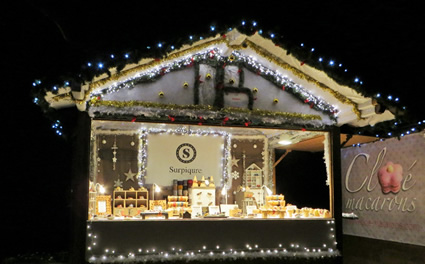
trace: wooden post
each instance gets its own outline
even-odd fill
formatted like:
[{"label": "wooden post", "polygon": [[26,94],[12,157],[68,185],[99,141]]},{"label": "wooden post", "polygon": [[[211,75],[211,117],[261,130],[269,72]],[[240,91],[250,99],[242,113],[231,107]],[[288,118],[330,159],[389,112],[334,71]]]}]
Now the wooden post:
[{"label": "wooden post", "polygon": [[331,164],[332,171],[330,187],[332,202],[333,216],[335,221],[337,248],[343,256],[343,249],[342,214],[342,194],[341,161],[340,136],[340,131],[338,127],[334,127],[331,131],[330,135],[331,141]]},{"label": "wooden post", "polygon": [[88,212],[88,184],[89,180],[90,152],[90,142],[91,120],[86,112],[77,112],[77,123],[75,129],[73,141],[72,166],[73,173],[71,196],[71,230],[72,228],[71,236],[70,263],[85,263],[86,239]]}]

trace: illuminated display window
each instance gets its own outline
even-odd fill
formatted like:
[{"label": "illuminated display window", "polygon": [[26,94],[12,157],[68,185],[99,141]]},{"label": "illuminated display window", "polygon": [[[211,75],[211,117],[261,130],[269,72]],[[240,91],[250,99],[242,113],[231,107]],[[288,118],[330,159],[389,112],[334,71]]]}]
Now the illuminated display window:
[{"label": "illuminated display window", "polygon": [[[329,141],[327,132],[237,127],[226,127],[110,121],[92,121],[91,164],[89,187],[89,206],[88,219],[94,221],[138,220],[187,219],[207,220],[216,219],[281,219],[332,218],[329,158]],[[320,160],[320,169],[313,168],[313,157]],[[306,168],[311,169],[302,176],[295,176]],[[307,186],[314,182],[314,190],[308,190]],[[318,199],[326,202],[317,203]]]}]

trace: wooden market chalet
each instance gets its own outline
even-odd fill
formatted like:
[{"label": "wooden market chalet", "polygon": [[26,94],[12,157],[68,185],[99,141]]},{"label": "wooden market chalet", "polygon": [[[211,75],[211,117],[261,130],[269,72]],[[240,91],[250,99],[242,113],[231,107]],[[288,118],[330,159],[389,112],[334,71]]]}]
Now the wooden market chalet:
[{"label": "wooden market chalet", "polygon": [[[342,221],[340,159],[340,143],[347,139],[339,130],[340,126],[365,127],[395,118],[390,111],[377,112],[374,100],[361,94],[353,88],[340,84],[325,73],[298,59],[271,40],[259,34],[246,35],[235,29],[228,32],[200,40],[171,51],[161,58],[144,58],[121,69],[113,68],[87,82],[59,88],[58,92],[47,92],[44,98],[53,109],[78,107],[82,132],[80,163],[75,192],[80,220],[75,223],[79,228],[80,240],[85,242],[80,248],[88,262],[106,262],[120,259],[168,260],[196,259],[242,259],[252,257],[288,257],[291,252],[295,256],[337,258],[342,251]],[[326,176],[322,187],[328,188],[329,204],[320,209],[296,205],[276,189],[276,181],[287,175],[274,169],[280,159],[275,153],[276,148],[287,154],[291,151],[323,151],[326,164]],[[304,160],[299,166],[309,166]],[[351,138],[359,142],[364,138]]]}]

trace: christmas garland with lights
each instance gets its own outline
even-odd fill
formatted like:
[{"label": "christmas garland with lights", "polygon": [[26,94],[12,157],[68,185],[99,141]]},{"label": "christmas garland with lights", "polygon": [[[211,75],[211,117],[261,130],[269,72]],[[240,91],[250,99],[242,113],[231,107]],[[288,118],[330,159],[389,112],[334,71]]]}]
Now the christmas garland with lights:
[{"label": "christmas garland with lights", "polygon": [[[57,111],[51,110],[44,97],[47,91],[57,93],[59,87],[71,87],[71,90],[77,90],[83,84],[89,83],[90,87],[101,85],[104,80],[92,82],[95,77],[106,73],[109,77],[118,78],[132,71],[138,71],[161,63],[161,59],[178,57],[185,53],[193,52],[190,47],[196,41],[220,35],[221,37],[203,43],[199,48],[204,48],[214,43],[225,43],[226,33],[234,28],[240,32],[249,36],[256,33],[271,40],[275,45],[284,48],[290,54],[300,61],[301,65],[307,65],[324,72],[338,84],[351,87],[363,95],[373,96],[377,103],[392,109],[391,112],[396,115],[396,121],[388,121],[372,128],[355,128],[343,126],[347,133],[366,134],[377,134],[388,137],[397,136],[403,136],[414,129],[418,131],[425,128],[425,120],[417,120],[407,116],[405,108],[401,109],[398,97],[386,96],[379,94],[373,94],[365,89],[360,79],[343,68],[333,60],[327,60],[316,52],[314,48],[308,47],[302,43],[297,43],[283,37],[275,32],[262,30],[256,21],[243,21],[237,25],[232,27],[224,25],[220,28],[216,25],[210,27],[210,31],[191,35],[186,38],[179,38],[173,43],[163,41],[156,44],[128,51],[121,55],[101,55],[97,56],[99,63],[86,62],[79,71],[64,77],[57,77],[34,80],[32,93],[34,98],[33,102],[41,107],[47,117],[56,120],[58,115]],[[143,58],[153,58],[150,64],[142,65],[129,70],[125,69],[126,65],[137,63]],[[261,54],[263,51],[247,40],[243,45],[255,50]],[[341,102],[347,99],[339,94],[332,94]],[[318,87],[326,90],[328,88],[317,82]],[[284,67],[283,62],[277,60],[273,62]],[[175,52],[185,46],[190,46],[183,51]],[[394,124],[401,122],[405,120],[403,127]],[[115,68],[116,73],[112,74],[109,69]],[[355,113],[360,114],[352,106]],[[304,78],[307,76],[298,76]],[[333,93],[334,91],[327,91]]]},{"label": "christmas garland with lights", "polygon": [[131,101],[114,101],[94,100],[90,100],[90,106],[89,114],[97,119],[106,120],[116,120],[136,122],[145,122],[184,123],[202,125],[225,126],[237,126],[254,127],[258,126],[279,127],[293,128],[300,129],[300,128],[325,129],[325,126],[320,122],[321,118],[319,115],[280,112],[257,109],[248,109],[229,107],[218,109],[208,105],[188,105],[164,104],[153,102]]},{"label": "christmas garland with lights", "polygon": [[[151,82],[158,80],[161,77],[170,72],[178,70],[184,67],[190,67],[195,66],[195,76],[199,76],[199,64],[207,64],[217,68],[216,78],[216,82],[219,83],[223,80],[223,73],[222,68],[228,65],[238,65],[240,77],[239,87],[243,89],[244,77],[243,67],[271,82],[283,90],[292,94],[303,102],[310,105],[310,107],[329,115],[331,119],[335,120],[335,115],[338,111],[332,106],[314,96],[301,86],[281,75],[256,62],[251,58],[236,51],[229,57],[223,57],[219,55],[217,49],[213,49],[203,53],[199,53],[190,58],[188,58],[168,64],[158,69],[154,69],[147,73],[137,75],[120,84],[112,86],[101,92],[93,93],[92,96],[99,96],[102,92],[103,94],[117,91],[123,88],[131,88],[140,83]],[[286,68],[290,67],[291,70],[304,79],[315,84],[328,92],[331,92],[336,99],[346,104],[351,104],[356,115],[360,118],[360,112],[357,108],[357,105],[343,95],[316,81],[310,77],[287,65]],[[89,92],[96,88],[114,80],[118,80],[121,75],[118,75],[94,82],[89,85]],[[149,69],[160,64],[158,59],[154,64],[143,65],[131,69],[127,74]],[[199,84],[199,80],[195,80],[195,98],[197,98]],[[199,103],[195,99],[195,104]],[[278,62],[273,63],[283,64]]]},{"label": "christmas garland with lights", "polygon": [[[252,72],[274,84],[278,88],[290,93],[310,107],[322,112],[327,115],[333,120],[335,120],[336,109],[325,101],[314,96],[301,86],[281,75],[254,61],[254,60],[235,51],[228,57],[222,57],[217,49],[211,49],[180,60],[176,60],[172,62],[153,69],[146,70],[142,73],[137,74],[126,80],[103,89],[96,91],[92,90],[91,95],[91,101],[100,101],[103,95],[113,93],[123,89],[133,89],[137,84],[148,83],[156,81],[168,73],[193,66],[195,71],[194,90],[195,97],[194,104],[198,105],[199,83],[200,85],[199,64],[205,64],[214,67],[216,70],[215,82],[216,80],[216,98],[214,104],[214,109],[220,109],[224,107],[224,94],[231,93],[243,93],[247,95],[249,100],[248,109],[252,109],[253,103],[253,92],[248,88],[244,88],[244,68]],[[223,81],[224,77],[224,68],[231,65],[238,66],[239,81],[238,87],[230,86],[226,86]],[[114,103],[108,101],[103,106],[126,107],[142,106],[147,107],[151,104],[139,103],[134,101],[123,103],[118,102]],[[171,108],[178,109],[193,109],[192,106],[177,107],[175,105]],[[163,97],[164,93],[160,92],[159,96]],[[276,98],[274,103],[279,103]],[[97,102],[97,106],[101,105]]]},{"label": "christmas garland with lights", "polygon": [[[119,78],[124,75],[142,70],[156,65],[164,58],[172,59],[194,51],[188,49],[178,52],[174,52],[185,45],[191,45],[196,41],[216,36],[220,34],[222,38],[210,40],[196,47],[202,49],[210,45],[225,42],[226,33],[235,28],[240,32],[249,36],[256,33],[266,37],[263,31],[254,20],[250,23],[246,21],[242,21],[239,25],[233,27],[225,26],[221,28],[215,25],[210,27],[210,31],[191,35],[185,40],[183,39],[177,40],[172,44],[165,42],[160,42],[154,45],[143,48],[130,51],[121,56],[109,55],[98,56],[101,63],[91,63],[89,62],[82,66],[81,72],[68,76],[66,81],[54,79],[50,81],[44,80],[35,80],[33,86],[37,88],[33,91],[36,103],[40,103],[46,91],[57,92],[57,87],[65,83],[89,83],[90,87],[96,87],[104,82]],[[335,66],[333,60],[326,64],[323,58],[314,52],[314,48],[308,49],[304,44],[296,45],[288,40],[283,41],[283,38],[269,31],[268,38],[277,46],[284,48],[288,54],[292,55],[304,64],[324,72],[339,84],[353,88],[362,94],[371,95],[368,91],[362,87],[362,82],[356,76],[348,76],[345,70]],[[125,70],[125,66],[131,64],[137,64],[142,58],[154,58],[151,63],[138,66],[129,70]],[[91,82],[95,77],[106,73],[110,77],[106,80]],[[261,53],[261,49],[248,41],[244,44]],[[40,90],[42,82],[47,87],[49,86],[53,88],[45,88]],[[115,67],[116,73],[113,74],[108,70]]]},{"label": "christmas garland with lights", "polygon": [[232,107],[228,107],[218,110],[213,107],[209,105],[187,105],[167,104],[163,104],[154,102],[134,101],[110,101],[96,100],[94,99],[90,101],[90,105],[94,107],[99,107],[101,106],[117,108],[137,107],[150,108],[158,108],[162,110],[169,110],[173,111],[178,110],[199,110],[219,112],[223,114],[241,113],[246,115],[250,114],[254,116],[277,117],[291,118],[305,120],[321,120],[321,116],[317,115],[294,113],[280,112],[257,109],[248,109]]}]

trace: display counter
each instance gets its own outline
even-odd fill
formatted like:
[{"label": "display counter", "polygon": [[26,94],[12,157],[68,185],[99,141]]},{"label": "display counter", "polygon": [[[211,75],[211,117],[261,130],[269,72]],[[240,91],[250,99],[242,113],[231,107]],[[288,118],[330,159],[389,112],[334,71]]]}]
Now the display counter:
[{"label": "display counter", "polygon": [[158,256],[171,256],[177,254],[188,257],[204,254],[224,256],[230,254],[286,254],[290,252],[317,252],[333,254],[336,250],[335,223],[333,219],[240,219],[234,218],[212,219],[192,219],[144,220],[139,219],[128,220],[88,221],[87,258],[92,261],[103,258],[124,256],[125,258],[129,256],[151,258]]}]

